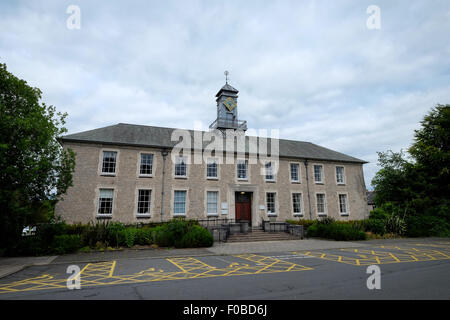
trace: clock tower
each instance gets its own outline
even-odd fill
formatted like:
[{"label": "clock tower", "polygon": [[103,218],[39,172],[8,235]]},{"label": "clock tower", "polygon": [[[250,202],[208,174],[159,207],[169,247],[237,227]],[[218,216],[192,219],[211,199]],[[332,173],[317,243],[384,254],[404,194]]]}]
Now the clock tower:
[{"label": "clock tower", "polygon": [[226,84],[222,87],[216,95],[217,109],[217,118],[210,126],[211,129],[216,129],[223,130],[230,129],[246,131],[247,127],[246,121],[238,120],[237,103],[238,93],[239,91],[230,85],[228,83],[228,73],[229,72],[225,71],[226,80]]}]

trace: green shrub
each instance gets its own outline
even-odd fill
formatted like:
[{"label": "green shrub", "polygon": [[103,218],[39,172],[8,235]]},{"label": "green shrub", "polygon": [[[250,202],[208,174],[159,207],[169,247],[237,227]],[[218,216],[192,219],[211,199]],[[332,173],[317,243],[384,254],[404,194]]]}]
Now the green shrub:
[{"label": "green shrub", "polygon": [[387,212],[385,208],[381,207],[378,207],[376,208],[370,212],[369,219],[376,219],[383,220],[387,218],[390,214],[390,212]]},{"label": "green shrub", "polygon": [[92,248],[96,248],[98,242],[108,245],[109,241],[108,236],[108,226],[109,222],[100,221],[102,222],[97,221],[96,223],[89,222],[81,236],[83,246],[88,246]]},{"label": "green shrub", "polygon": [[61,235],[66,234],[67,229],[67,225],[63,222],[55,222],[53,223],[47,223],[38,225],[36,229],[36,235],[41,246],[43,251],[46,251],[52,245],[54,237]]},{"label": "green shrub", "polygon": [[52,251],[57,254],[61,254],[70,253],[74,252],[81,248],[81,236],[79,235],[73,235],[63,234],[65,235],[61,235],[55,236],[53,242],[52,247]]},{"label": "green shrub", "polygon": [[396,215],[392,214],[393,215],[388,216],[386,220],[385,221],[386,228],[386,232],[395,234],[399,235],[403,235],[406,231],[406,224],[404,219]]},{"label": "green shrub", "polygon": [[46,248],[41,245],[41,241],[40,237],[36,236],[28,236],[26,237],[22,237],[18,243],[17,244],[13,251],[8,251],[6,254],[11,255],[36,256],[46,254]]},{"label": "green shrub", "polygon": [[363,240],[367,239],[366,232],[362,231],[348,223],[344,223],[330,222],[329,220],[325,222],[318,222],[309,227],[307,234],[310,237],[319,237],[328,239],[332,239],[340,241],[359,240]]},{"label": "green shrub", "polygon": [[108,244],[116,247],[121,246],[125,244],[125,235],[124,233],[125,227],[122,223],[118,222],[112,222],[107,225],[107,234]]},{"label": "green shrub", "polygon": [[83,234],[86,230],[87,229],[87,225],[84,225],[80,223],[76,224],[70,224],[66,225],[66,234],[73,235],[79,235]]},{"label": "green shrub", "polygon": [[173,219],[165,224],[152,229],[152,241],[161,247],[175,247],[179,248],[188,247],[212,246],[213,239],[209,231],[200,226],[197,221],[178,219]]},{"label": "green shrub", "polygon": [[331,217],[327,216],[323,217],[322,217],[317,220],[318,222],[319,223],[325,225],[335,223],[335,219]]},{"label": "green shrub", "polygon": [[213,245],[213,238],[210,232],[206,229],[198,225],[193,225],[187,233],[183,237],[179,247],[187,248],[202,247],[209,247]]},{"label": "green shrub", "polygon": [[450,224],[446,220],[442,218],[434,216],[407,216],[405,220],[407,226],[406,235],[410,237],[425,237],[429,236],[446,237],[450,237]]},{"label": "green shrub", "polygon": [[136,228],[135,239],[135,244],[140,245],[148,245],[152,243],[152,230],[149,228],[138,228],[137,230]]},{"label": "green shrub", "polygon": [[376,218],[372,218],[367,220],[366,229],[366,231],[369,231],[375,234],[383,235],[386,233],[386,229],[385,220],[383,219]]},{"label": "green shrub", "polygon": [[125,243],[127,247],[131,247],[134,245],[135,241],[136,232],[136,228],[127,228],[122,232],[124,232],[125,238]]},{"label": "green shrub", "polygon": [[308,228],[316,222],[316,220],[313,220],[302,219],[298,220],[286,220],[287,223],[298,225],[302,225],[303,226],[305,231],[307,231]]},{"label": "green shrub", "polygon": [[161,247],[168,247],[173,245],[168,232],[167,231],[167,225],[162,225],[156,227],[152,229],[152,242],[156,244]]}]

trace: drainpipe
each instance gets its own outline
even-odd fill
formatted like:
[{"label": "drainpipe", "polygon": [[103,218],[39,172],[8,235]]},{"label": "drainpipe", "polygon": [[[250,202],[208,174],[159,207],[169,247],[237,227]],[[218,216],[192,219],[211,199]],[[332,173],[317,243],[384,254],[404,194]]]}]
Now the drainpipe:
[{"label": "drainpipe", "polygon": [[161,212],[160,214],[161,222],[163,222],[164,209],[164,205],[165,183],[165,165],[167,154],[168,156],[168,151],[165,149],[164,148],[161,152],[163,159],[162,181],[161,200]]},{"label": "drainpipe", "polygon": [[306,171],[306,175],[307,189],[308,198],[309,210],[310,220],[312,220],[312,214],[311,205],[310,194],[309,183],[308,164],[308,160],[306,159],[305,158],[304,163]]}]

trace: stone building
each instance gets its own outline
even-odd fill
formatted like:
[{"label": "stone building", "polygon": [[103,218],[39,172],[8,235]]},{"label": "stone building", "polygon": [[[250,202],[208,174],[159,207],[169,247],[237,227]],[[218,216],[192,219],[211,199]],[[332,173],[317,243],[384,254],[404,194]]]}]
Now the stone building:
[{"label": "stone building", "polygon": [[[164,221],[178,216],[195,219],[207,219],[224,218],[249,221],[252,226],[259,226],[263,220],[282,221],[289,219],[315,219],[326,216],[341,220],[353,220],[366,218],[368,214],[363,168],[364,161],[308,142],[278,139],[265,139],[246,135],[247,123],[238,119],[237,106],[238,91],[227,83],[217,92],[217,118],[206,132],[159,127],[125,124],[121,123],[106,127],[69,135],[59,138],[63,147],[72,149],[76,154],[76,165],[73,177],[73,185],[56,207],[56,213],[69,223],[85,223],[103,218],[126,223]],[[212,136],[225,136],[227,141],[229,132],[235,133],[230,144],[226,142],[209,153],[205,153]],[[174,154],[181,135],[189,142],[182,152]],[[267,145],[270,155],[261,154],[261,144],[268,141]],[[244,149],[237,148],[238,141],[244,141]],[[194,161],[199,154],[201,161]],[[254,149],[252,143],[259,147]]]}]

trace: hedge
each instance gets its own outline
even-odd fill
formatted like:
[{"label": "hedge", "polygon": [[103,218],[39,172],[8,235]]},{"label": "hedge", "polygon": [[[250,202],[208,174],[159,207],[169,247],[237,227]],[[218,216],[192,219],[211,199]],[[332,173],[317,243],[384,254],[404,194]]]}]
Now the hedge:
[{"label": "hedge", "polygon": [[338,223],[334,222],[330,223],[322,223],[318,222],[311,225],[308,229],[307,236],[312,237],[317,237],[336,240],[340,241],[359,240],[363,240],[367,239],[366,233],[356,228],[350,224]]},{"label": "hedge", "polygon": [[109,247],[132,247],[135,245],[145,245],[156,244],[162,247],[175,247],[179,248],[194,247],[208,247],[213,245],[213,238],[209,231],[200,226],[197,221],[180,219],[174,219],[164,223],[154,223],[141,226],[127,226],[118,222],[104,222],[90,223],[86,225],[78,224],[68,225],[63,222],[57,222],[39,225],[35,235],[23,237],[14,248],[9,249],[2,254],[9,255],[31,255],[62,254],[74,252],[81,248],[95,248],[99,249]]}]

